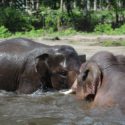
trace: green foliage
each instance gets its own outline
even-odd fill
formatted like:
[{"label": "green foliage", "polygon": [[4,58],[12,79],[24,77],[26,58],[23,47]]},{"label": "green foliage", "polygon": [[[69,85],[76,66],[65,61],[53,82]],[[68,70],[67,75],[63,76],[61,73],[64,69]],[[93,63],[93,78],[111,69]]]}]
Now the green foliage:
[{"label": "green foliage", "polygon": [[42,30],[36,30],[32,29],[31,31],[23,32],[17,32],[13,35],[10,37],[30,37],[31,38],[44,36],[46,31],[41,29]]},{"label": "green foliage", "polygon": [[114,46],[125,46],[125,41],[103,41],[105,42],[101,42],[100,45],[103,46],[107,47]]},{"label": "green foliage", "polygon": [[[29,10],[33,10],[33,14],[28,14],[25,10],[25,5],[21,10],[21,6],[25,3],[21,3],[18,7],[16,5],[17,3],[13,1],[9,2],[3,2],[5,5],[0,4],[0,26],[4,26],[5,31],[1,28],[2,33],[0,34],[0,37],[3,37],[1,34],[6,34],[5,35],[5,37],[9,36],[12,34],[17,36],[38,37],[46,35],[46,36],[53,35],[59,36],[64,35],[71,35],[79,33],[80,30],[84,33],[108,34],[125,34],[125,27],[124,23],[125,19],[125,9],[123,8],[125,4],[125,2],[121,1],[121,8],[119,2],[119,6],[116,1],[107,1],[109,2],[102,1],[102,3],[100,6],[100,2],[96,2],[97,6],[96,10],[94,10],[93,5],[94,2],[89,0],[89,2],[85,1],[84,2],[80,0],[75,1],[73,0],[64,0],[62,5],[63,9],[62,11],[61,9],[60,0],[54,0],[56,1],[48,0],[41,0],[39,4],[39,8],[36,9],[37,11],[31,7]],[[120,20],[116,21],[116,17],[117,15]],[[10,33],[7,36],[6,33]]]},{"label": "green foliage", "polygon": [[60,36],[58,37],[63,36],[65,36],[77,34],[78,32],[73,29],[70,28],[65,30],[54,32],[53,33],[52,29],[46,30],[45,29],[37,30],[32,29],[31,31],[25,32],[16,32],[16,33],[11,35],[10,37],[13,37],[11,38],[16,37],[29,37],[27,38],[31,37],[29,38],[42,37],[55,37]]},{"label": "green foliage", "polygon": [[[123,27],[117,28],[122,25],[125,21],[125,7],[124,9],[125,2],[121,0],[102,1],[97,1],[93,2],[93,0],[88,0],[90,1],[84,0],[63,0],[62,2],[59,0],[48,0],[32,1],[32,6],[30,2],[25,1],[13,0],[10,1],[4,0],[0,3],[0,26],[5,26],[9,31],[13,33],[18,32],[26,32],[31,31],[31,35],[34,30],[39,30],[44,29],[49,31],[49,33],[68,29],[72,28],[78,31],[89,32],[97,31],[95,32],[98,33],[115,34],[117,31],[119,34],[124,33],[124,27],[122,28]],[[116,30],[114,32],[112,28]],[[30,12],[30,14],[27,13]]]},{"label": "green foliage", "polygon": [[95,29],[93,30],[98,33],[103,33],[110,34],[113,30],[111,26],[111,24],[105,24],[107,23],[103,24],[100,24],[96,25]]},{"label": "green foliage", "polygon": [[48,34],[46,35],[54,37],[57,36],[67,36],[74,35],[75,33],[75,36],[78,32],[75,30],[71,28],[68,29],[59,31]]},{"label": "green foliage", "polygon": [[92,12],[88,12],[88,14],[86,15],[84,15],[81,13],[78,14],[78,12],[76,16],[74,13],[74,19],[73,17],[74,21],[73,19],[74,23],[74,26],[77,31],[79,31],[92,32],[94,28],[94,26],[98,23],[98,19],[97,15]]},{"label": "green foliage", "polygon": [[120,27],[115,29],[113,33],[116,34],[125,34],[125,24],[124,24]]},{"label": "green foliage", "polygon": [[30,17],[26,14],[27,13],[21,12],[21,11],[14,8],[8,7],[6,8],[0,8],[0,18],[1,16],[0,21],[0,25],[3,25],[8,28],[8,30],[12,32],[21,31],[27,31],[31,29],[32,27],[31,23],[32,24]]},{"label": "green foliage", "polygon": [[78,33],[75,31],[77,30],[75,30],[71,28],[64,30],[63,33],[65,35],[69,35]]},{"label": "green foliage", "polygon": [[125,24],[122,25],[118,28],[113,29],[111,25],[112,24],[108,24],[104,23],[106,24],[102,24],[96,25],[96,26],[94,30],[94,32],[96,32],[98,34],[103,34],[116,35],[120,35],[125,34]]},{"label": "green foliage", "polygon": [[11,34],[8,30],[8,29],[3,26],[1,26],[0,29],[0,38],[5,38],[11,36]]},{"label": "green foliage", "polygon": [[79,31],[91,32],[95,31],[95,27],[99,24],[100,25],[101,23],[103,28],[103,24],[106,24],[106,26],[108,22],[109,25],[112,25],[112,20],[114,19],[113,14],[114,14],[113,11],[110,11],[104,10],[102,11],[96,11],[98,12],[91,11],[86,14],[78,13],[76,10],[77,14],[75,12],[74,14],[74,18],[75,20],[74,21],[75,29],[79,30],[77,31],[81,30]]},{"label": "green foliage", "polygon": [[64,27],[64,29],[70,27],[71,25],[71,17],[65,12],[61,13],[59,9],[58,10],[54,10],[48,7],[49,8],[46,8],[42,6],[40,9],[40,15],[42,18],[41,22],[43,23],[43,28],[46,29],[50,29],[54,31],[60,30],[58,29],[61,28],[63,29]]},{"label": "green foliage", "polygon": [[114,20],[115,20],[114,15],[115,13],[111,10],[102,10],[104,11],[100,11],[94,12],[94,16],[97,17],[98,22],[102,24],[105,23],[111,23],[113,19]]},{"label": "green foliage", "polygon": [[51,28],[52,31],[52,28],[55,32],[57,29],[57,24],[58,16],[59,16],[57,11],[56,11],[49,9],[51,10],[47,11],[45,19],[45,27],[46,29]]},{"label": "green foliage", "polygon": [[105,34],[116,35],[121,35],[125,34],[125,24],[122,25],[118,28],[113,29],[111,26],[111,24],[101,24],[96,26],[94,31],[99,34],[103,34],[101,33]]}]

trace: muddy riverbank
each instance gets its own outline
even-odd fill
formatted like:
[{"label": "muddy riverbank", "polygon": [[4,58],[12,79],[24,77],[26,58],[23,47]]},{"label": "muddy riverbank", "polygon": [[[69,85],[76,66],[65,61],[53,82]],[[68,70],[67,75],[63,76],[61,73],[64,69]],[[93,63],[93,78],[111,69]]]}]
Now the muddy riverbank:
[{"label": "muddy riverbank", "polygon": [[40,38],[34,39],[35,41],[50,45],[69,45],[75,48],[78,53],[81,54],[86,54],[87,56],[87,58],[89,58],[95,53],[99,51],[109,51],[114,53],[115,54],[121,54],[125,55],[125,46],[109,47],[100,46],[98,43],[97,45],[97,43],[105,41],[115,41],[113,42],[120,41],[125,41],[125,35],[119,36],[110,36],[106,35],[92,36],[86,36],[76,35],[76,36],[60,37],[59,40],[53,40],[53,38]]}]

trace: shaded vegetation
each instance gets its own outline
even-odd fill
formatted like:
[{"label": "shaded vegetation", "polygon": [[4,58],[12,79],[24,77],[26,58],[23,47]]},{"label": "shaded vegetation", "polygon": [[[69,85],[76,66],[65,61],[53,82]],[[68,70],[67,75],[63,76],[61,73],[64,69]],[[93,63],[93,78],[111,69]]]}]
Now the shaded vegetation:
[{"label": "shaded vegetation", "polygon": [[125,46],[125,41],[103,41],[105,42],[101,42],[98,44],[97,45],[108,47],[113,46]]},{"label": "shaded vegetation", "polygon": [[101,0],[54,0],[56,1],[50,0],[0,0],[0,37],[13,37],[13,35],[18,36],[37,37],[51,34],[56,36],[61,35],[67,35],[79,33],[85,33],[106,34],[125,34],[125,1],[123,0],[105,0],[107,1]]}]

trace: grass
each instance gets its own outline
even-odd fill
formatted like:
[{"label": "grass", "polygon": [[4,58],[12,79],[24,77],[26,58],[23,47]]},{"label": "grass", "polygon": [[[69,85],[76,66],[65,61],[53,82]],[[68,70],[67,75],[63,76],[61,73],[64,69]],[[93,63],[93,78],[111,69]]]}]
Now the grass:
[{"label": "grass", "polygon": [[91,35],[95,34],[93,35],[98,35],[97,33],[93,32],[89,33],[85,32],[77,31],[75,29],[71,28],[66,29],[64,30],[65,29],[58,31],[54,31],[52,28],[48,29],[41,29],[37,30],[33,29],[29,31],[25,32],[20,32],[12,33],[8,31],[8,29],[3,26],[0,26],[0,38],[13,38],[22,37],[31,38],[46,37],[44,38],[52,37],[50,38],[60,37],[71,36],[79,34],[80,35]]},{"label": "grass", "polygon": [[125,46],[125,41],[103,41],[105,42],[100,42],[99,45],[107,47],[114,46]]},{"label": "grass", "polygon": [[70,29],[64,30],[55,32],[50,29],[48,30],[43,29],[39,30],[32,30],[28,32],[16,32],[16,33],[11,35],[11,38],[20,37],[36,38],[39,37],[55,37],[53,38],[57,37],[66,36],[75,35],[79,33],[80,32],[74,31],[76,30]]},{"label": "grass", "polygon": [[[65,37],[69,37],[75,35],[88,36],[88,37],[92,35],[92,36],[97,35],[102,35],[102,34],[94,32],[90,33],[83,32],[79,32],[71,28],[64,30],[55,32],[51,29],[46,30],[44,29],[36,30],[32,29],[31,31],[25,32],[17,32],[14,34],[10,33],[6,28],[2,27],[1,26],[0,38],[15,38],[19,37],[34,38],[38,38],[38,37],[54,39],[55,38]],[[99,42],[92,44],[95,45],[95,44],[98,45],[107,47],[112,46],[125,46],[125,40],[120,40],[116,41],[112,40],[108,40],[106,41]],[[77,42],[77,40],[73,41],[75,40],[70,40],[72,41],[68,41],[73,44],[78,44],[79,39]],[[122,29],[124,29],[125,27],[125,25],[124,25]],[[104,33],[103,34],[104,36]]]}]

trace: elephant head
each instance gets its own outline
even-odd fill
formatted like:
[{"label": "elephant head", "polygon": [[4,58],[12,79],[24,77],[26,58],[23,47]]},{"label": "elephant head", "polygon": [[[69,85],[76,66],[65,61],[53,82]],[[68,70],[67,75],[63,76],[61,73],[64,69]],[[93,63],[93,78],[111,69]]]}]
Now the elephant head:
[{"label": "elephant head", "polygon": [[44,54],[37,57],[36,71],[39,73],[40,78],[42,82],[43,88],[47,88],[45,89],[51,88],[56,89],[56,90],[68,88],[67,81],[67,76],[68,74],[67,70],[64,65],[66,64],[64,64],[65,62],[65,58],[62,54],[56,55],[46,54]]},{"label": "elephant head", "polygon": [[80,69],[80,74],[78,75],[76,87],[76,94],[79,99],[88,99],[86,100],[94,99],[95,96],[97,92],[99,87],[101,86],[102,74],[100,69],[96,62],[86,62],[88,63],[83,63]]},{"label": "elephant head", "polygon": [[[61,54],[63,54],[65,58],[63,64],[63,68],[64,66],[67,72],[63,72],[63,78],[59,80],[61,81],[65,81],[67,84],[69,89],[71,87],[75,80],[79,72],[80,65],[84,62],[86,61],[86,56],[84,55],[78,55],[74,48],[70,46],[64,45],[58,45],[53,47],[54,55]],[[54,82],[55,84],[55,80],[53,77],[52,79]],[[65,78],[64,76],[65,73]],[[58,77],[57,75],[56,77]]]}]

